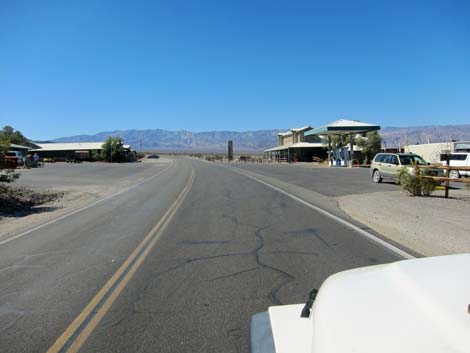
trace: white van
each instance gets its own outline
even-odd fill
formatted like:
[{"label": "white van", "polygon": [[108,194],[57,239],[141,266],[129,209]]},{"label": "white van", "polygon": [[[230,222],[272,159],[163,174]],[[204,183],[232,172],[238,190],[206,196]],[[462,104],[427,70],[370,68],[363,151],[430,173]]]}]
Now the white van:
[{"label": "white van", "polygon": [[[470,167],[470,153],[466,152],[453,152],[455,153],[451,153],[449,162],[450,166],[455,166]],[[451,170],[449,176],[451,178],[458,178],[461,176],[470,176],[470,171],[463,171]],[[444,165],[446,165],[446,162],[443,162]]]}]

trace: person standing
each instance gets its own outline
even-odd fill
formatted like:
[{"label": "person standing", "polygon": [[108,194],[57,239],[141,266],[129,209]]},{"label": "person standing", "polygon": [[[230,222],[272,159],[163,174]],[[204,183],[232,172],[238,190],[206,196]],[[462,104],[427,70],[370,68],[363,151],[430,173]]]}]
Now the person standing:
[{"label": "person standing", "polygon": [[39,166],[39,155],[36,153],[34,153],[33,158],[33,167],[36,168]]}]

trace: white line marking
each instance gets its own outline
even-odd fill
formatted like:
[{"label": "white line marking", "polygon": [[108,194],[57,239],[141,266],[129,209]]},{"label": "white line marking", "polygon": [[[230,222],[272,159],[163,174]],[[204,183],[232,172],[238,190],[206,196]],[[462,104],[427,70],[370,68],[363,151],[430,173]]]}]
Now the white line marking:
[{"label": "white line marking", "polygon": [[385,241],[374,235],[343,219],[327,211],[304,200],[296,196],[277,187],[259,179],[243,172],[237,168],[231,167],[235,172],[245,176],[281,193],[302,204],[339,223],[357,232],[366,238],[379,245],[380,245],[389,251],[406,259],[413,259],[416,257]]},{"label": "white line marking", "polygon": [[138,187],[143,184],[157,177],[174,165],[174,161],[172,159],[170,164],[156,174],[148,178],[143,180],[138,183],[113,194],[106,196],[91,203],[83,206],[70,212],[48,221],[25,231],[11,237],[0,242],[0,246],[5,244],[13,240],[20,238],[44,227],[66,218],[103,202],[120,195],[133,189]]}]

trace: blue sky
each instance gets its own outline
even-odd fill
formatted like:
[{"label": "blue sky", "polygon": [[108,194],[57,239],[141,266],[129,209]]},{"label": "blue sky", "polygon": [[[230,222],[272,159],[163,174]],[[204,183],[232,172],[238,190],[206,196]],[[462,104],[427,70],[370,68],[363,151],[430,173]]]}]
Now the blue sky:
[{"label": "blue sky", "polygon": [[34,140],[120,129],[184,129],[193,131],[286,128],[307,125],[318,126],[340,118],[356,119],[388,126],[470,123],[470,1],[275,1],[178,1],[42,1],[0,0],[0,125],[10,124]]}]

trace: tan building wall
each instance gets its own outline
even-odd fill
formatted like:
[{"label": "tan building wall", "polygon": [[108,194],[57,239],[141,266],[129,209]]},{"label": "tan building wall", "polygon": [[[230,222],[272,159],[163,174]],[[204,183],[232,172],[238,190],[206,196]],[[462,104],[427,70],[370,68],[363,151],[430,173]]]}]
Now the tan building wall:
[{"label": "tan building wall", "polygon": [[282,137],[282,145],[291,144],[293,143],[293,135],[288,135],[290,136],[286,136]]},{"label": "tan building wall", "polygon": [[431,163],[435,163],[440,161],[440,157],[441,153],[448,151],[452,151],[453,149],[452,143],[448,142],[444,142],[440,143],[436,143],[413,145],[407,145],[404,149],[406,153],[412,153],[416,154],[420,156],[427,161]]}]

